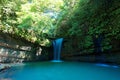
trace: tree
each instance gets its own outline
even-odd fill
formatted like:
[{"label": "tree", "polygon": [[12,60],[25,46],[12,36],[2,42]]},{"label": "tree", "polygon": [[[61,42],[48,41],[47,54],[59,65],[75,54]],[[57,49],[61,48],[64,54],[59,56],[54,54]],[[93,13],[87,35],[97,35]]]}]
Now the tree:
[{"label": "tree", "polygon": [[63,1],[61,0],[46,0],[48,1],[42,0],[26,0],[22,0],[18,1],[18,0],[13,1],[15,0],[7,1],[8,0],[4,1],[5,6],[2,5],[1,8],[1,17],[0,17],[2,24],[3,27],[0,29],[4,32],[15,34],[23,38],[24,38],[29,41],[34,42],[39,44],[44,45],[49,42],[47,38],[48,34],[50,36],[53,36],[54,33],[52,33],[55,28],[55,23],[59,13],[61,12],[61,8],[63,5]]}]

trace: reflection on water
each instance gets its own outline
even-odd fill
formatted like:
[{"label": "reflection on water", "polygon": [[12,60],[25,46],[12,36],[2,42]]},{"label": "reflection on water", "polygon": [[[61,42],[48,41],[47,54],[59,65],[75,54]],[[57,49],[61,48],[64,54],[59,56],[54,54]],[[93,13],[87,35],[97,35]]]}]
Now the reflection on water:
[{"label": "reflection on water", "polygon": [[101,64],[97,63],[99,64],[90,63],[74,62],[63,62],[59,63],[47,62],[38,62],[34,63],[26,63],[26,65],[18,66],[13,67],[11,68],[5,72],[4,73],[0,73],[0,80],[119,80],[120,68],[118,66],[114,65]]},{"label": "reflection on water", "polygon": [[102,63],[98,63],[95,65],[99,66],[106,67],[118,68],[120,67],[116,65],[111,65]]}]

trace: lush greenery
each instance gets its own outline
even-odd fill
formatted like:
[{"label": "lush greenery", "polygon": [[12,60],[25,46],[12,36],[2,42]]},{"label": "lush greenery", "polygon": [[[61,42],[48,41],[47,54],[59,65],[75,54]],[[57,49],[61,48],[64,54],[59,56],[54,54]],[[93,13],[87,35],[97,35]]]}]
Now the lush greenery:
[{"label": "lush greenery", "polygon": [[56,24],[54,23],[58,22],[56,20],[59,14],[62,10],[63,5],[64,5],[62,0],[1,0],[0,13],[0,30],[5,33],[15,34],[15,36],[18,36],[27,40],[31,42],[33,42],[42,45],[49,45],[49,40],[46,38],[49,36],[54,36],[54,32],[53,34]]},{"label": "lush greenery", "polygon": [[119,31],[120,25],[120,5],[119,7],[120,1],[118,0],[1,0],[0,3],[0,30],[5,33],[10,33],[25,39],[31,42],[46,46],[50,45],[50,41],[49,38],[53,38],[62,37],[68,40],[65,44],[65,50],[71,53],[75,53],[73,52],[68,49],[72,50],[81,51],[84,53],[89,52],[93,52],[94,42],[94,38],[99,38],[99,36],[103,36],[101,37],[103,38],[101,42],[102,50],[107,50],[112,48],[114,43],[111,41],[115,40],[119,40],[120,38],[120,29]]},{"label": "lush greenery", "polygon": [[[118,40],[120,40],[120,29],[119,31],[120,25],[120,5],[119,7],[120,1],[118,0],[78,0],[78,1],[74,7],[72,8],[70,8],[68,15],[64,17],[64,18],[61,22],[60,26],[59,27],[56,31],[58,35],[69,39],[68,43],[65,44],[66,48],[68,48],[69,47],[71,51],[74,48],[74,51],[76,48],[76,51],[82,51],[84,53],[93,52],[94,42],[94,38],[99,38],[99,36],[102,36],[101,47],[102,45],[102,51],[108,50],[112,48],[115,45],[113,41]],[[69,53],[72,51],[67,52]],[[74,52],[73,50],[72,54]],[[119,42],[118,43],[119,45]]]}]

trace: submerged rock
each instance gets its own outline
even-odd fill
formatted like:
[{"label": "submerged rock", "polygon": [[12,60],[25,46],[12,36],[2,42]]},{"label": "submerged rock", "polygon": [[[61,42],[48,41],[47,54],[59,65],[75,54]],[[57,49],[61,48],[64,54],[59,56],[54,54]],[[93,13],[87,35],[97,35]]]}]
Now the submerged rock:
[{"label": "submerged rock", "polygon": [[6,78],[4,79],[0,79],[1,80],[11,80],[13,79]]},{"label": "submerged rock", "polygon": [[10,68],[10,65],[8,64],[0,64],[0,72],[5,71],[5,70]]}]

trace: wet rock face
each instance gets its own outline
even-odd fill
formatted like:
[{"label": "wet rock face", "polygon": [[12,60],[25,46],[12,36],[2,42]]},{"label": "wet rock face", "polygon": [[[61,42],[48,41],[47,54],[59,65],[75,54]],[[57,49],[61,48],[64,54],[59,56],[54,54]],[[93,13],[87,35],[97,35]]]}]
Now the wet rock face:
[{"label": "wet rock face", "polygon": [[36,52],[36,55],[38,51],[40,54],[40,51],[36,50],[39,49],[39,48],[36,49],[36,45],[35,47],[34,44],[25,40],[24,40],[20,38],[16,38],[9,34],[3,33],[0,32],[0,62],[6,62],[4,63],[15,62],[22,62],[24,60],[30,60],[31,59],[31,55],[33,55],[30,53]]}]

